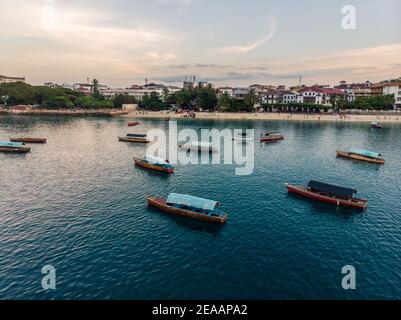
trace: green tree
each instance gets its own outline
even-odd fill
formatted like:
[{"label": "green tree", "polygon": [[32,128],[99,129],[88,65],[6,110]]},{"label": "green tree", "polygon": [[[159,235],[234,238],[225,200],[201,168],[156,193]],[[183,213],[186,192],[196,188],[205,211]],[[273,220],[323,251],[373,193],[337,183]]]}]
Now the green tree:
[{"label": "green tree", "polygon": [[226,91],[225,93],[221,94],[219,98],[218,99],[218,111],[223,112],[230,111],[232,100],[230,96]]},{"label": "green tree", "polygon": [[244,99],[244,103],[253,110],[254,106],[258,101],[258,98],[254,91],[255,90],[251,90],[245,97]]},{"label": "green tree", "polygon": [[136,98],[129,95],[119,94],[115,96],[113,100],[114,106],[117,108],[122,108],[123,104],[136,104],[138,103]]},{"label": "green tree", "polygon": [[93,79],[92,84],[92,94],[93,98],[94,98],[98,100],[103,100],[104,98],[105,97],[101,94],[100,89],[99,80],[97,79]]}]

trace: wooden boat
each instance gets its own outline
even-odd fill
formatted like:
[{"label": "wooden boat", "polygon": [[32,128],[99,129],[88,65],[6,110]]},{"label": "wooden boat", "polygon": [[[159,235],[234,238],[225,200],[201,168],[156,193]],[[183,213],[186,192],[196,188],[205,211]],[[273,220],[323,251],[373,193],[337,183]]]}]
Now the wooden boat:
[{"label": "wooden boat", "polygon": [[284,138],[280,133],[276,132],[267,132],[269,133],[265,133],[264,137],[262,134],[260,141],[261,142],[274,142],[279,141],[284,139]]},{"label": "wooden boat", "polygon": [[385,164],[385,161],[380,153],[378,153],[366,150],[355,149],[351,149],[349,152],[341,151],[337,151],[337,157],[368,162],[378,164]]},{"label": "wooden boat", "polygon": [[47,139],[45,138],[35,138],[23,137],[20,137],[16,138],[10,138],[10,141],[13,142],[29,143],[34,144],[43,144],[47,142]]},{"label": "wooden boat", "polygon": [[134,158],[134,162],[136,166],[141,167],[147,169],[163,172],[171,174],[172,173],[174,173],[175,169],[173,165],[170,164],[167,160],[147,155],[142,159],[136,158]]},{"label": "wooden boat", "polygon": [[171,194],[166,199],[159,197],[146,197],[149,206],[155,207],[163,211],[173,214],[186,217],[203,221],[218,223],[222,224],[227,221],[228,215],[218,209],[219,203],[215,201],[191,196],[189,195]]},{"label": "wooden boat", "polygon": [[382,125],[378,122],[372,122],[371,125],[372,128],[378,129],[382,129]]},{"label": "wooden boat", "polygon": [[29,153],[31,149],[29,147],[25,147],[25,145],[24,143],[12,142],[4,141],[6,142],[0,141],[0,152],[9,153]]},{"label": "wooden boat", "polygon": [[341,206],[359,209],[363,210],[367,208],[367,200],[359,199],[353,197],[356,192],[356,190],[323,183],[315,181],[310,181],[307,187],[298,186],[287,184],[286,185],[289,193],[294,193],[308,198],[314,200],[335,204],[338,206]]},{"label": "wooden boat", "polygon": [[149,143],[149,141],[146,134],[129,134],[125,137],[119,137],[119,141],[125,142],[138,143]]},{"label": "wooden boat", "polygon": [[128,125],[129,127],[133,127],[138,125],[141,123],[137,122],[129,122]]}]

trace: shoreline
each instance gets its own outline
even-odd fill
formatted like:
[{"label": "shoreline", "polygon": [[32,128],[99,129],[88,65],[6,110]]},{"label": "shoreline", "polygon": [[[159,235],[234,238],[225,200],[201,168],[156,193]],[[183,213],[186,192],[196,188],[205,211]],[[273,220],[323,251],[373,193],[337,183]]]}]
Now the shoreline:
[{"label": "shoreline", "polygon": [[96,110],[56,110],[38,109],[32,110],[32,109],[17,111],[12,111],[4,109],[0,109],[0,115],[15,116],[65,116],[88,117],[118,117],[129,114],[129,111],[118,109],[112,109],[108,110],[104,109]]},{"label": "shoreline", "polygon": [[[277,121],[299,121],[322,122],[339,122],[343,123],[352,122],[365,122],[370,123],[376,121],[383,123],[397,123],[401,124],[401,113],[398,115],[360,115],[348,114],[344,115],[332,114],[302,114],[292,113],[294,114],[286,113],[207,113],[197,112],[195,120],[219,120],[258,121],[270,120]],[[123,116],[127,118],[144,119],[170,119],[174,120],[179,119],[192,119],[187,117],[182,114],[168,113],[165,111],[154,112],[148,111],[135,111]]]}]

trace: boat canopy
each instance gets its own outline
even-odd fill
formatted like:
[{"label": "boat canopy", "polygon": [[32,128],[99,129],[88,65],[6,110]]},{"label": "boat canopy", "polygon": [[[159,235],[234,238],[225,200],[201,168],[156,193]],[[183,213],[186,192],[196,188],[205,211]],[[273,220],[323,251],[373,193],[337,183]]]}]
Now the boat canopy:
[{"label": "boat canopy", "polygon": [[19,142],[0,141],[0,147],[18,148],[20,148],[24,146],[24,144]]},{"label": "boat canopy", "polygon": [[127,134],[127,137],[138,138],[144,138],[148,135],[144,134]]},{"label": "boat canopy", "polygon": [[350,150],[350,154],[351,153],[368,157],[373,158],[380,159],[382,155],[379,153],[371,151],[360,149],[354,149],[354,148]]},{"label": "boat canopy", "polygon": [[312,180],[308,183],[308,185],[312,190],[329,194],[343,197],[352,198],[355,193],[357,193],[356,189],[346,188],[334,185],[323,183]]},{"label": "boat canopy", "polygon": [[145,158],[149,163],[156,164],[169,164],[166,159],[165,159],[158,157],[152,155],[146,154]]},{"label": "boat canopy", "polygon": [[199,209],[208,210],[212,211],[218,206],[218,202],[216,201],[201,198],[192,196],[190,195],[186,195],[180,194],[172,193],[168,196],[167,200],[167,204],[174,204],[183,205]]},{"label": "boat canopy", "polygon": [[275,135],[279,135],[282,133],[278,132],[267,132],[266,131],[265,136]]}]

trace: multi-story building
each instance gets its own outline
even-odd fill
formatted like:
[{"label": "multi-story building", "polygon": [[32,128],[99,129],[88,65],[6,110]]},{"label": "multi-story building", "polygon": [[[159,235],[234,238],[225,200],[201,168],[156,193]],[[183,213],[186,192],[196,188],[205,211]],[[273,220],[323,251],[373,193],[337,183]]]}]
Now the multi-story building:
[{"label": "multi-story building", "polygon": [[296,103],[297,101],[297,94],[291,91],[287,90],[284,90],[280,92],[280,102],[286,104]]},{"label": "multi-story building", "polygon": [[8,83],[23,82],[25,83],[25,77],[16,77],[10,76],[0,75],[0,84],[4,83]]},{"label": "multi-story building", "polygon": [[240,100],[244,99],[249,93],[251,91],[247,88],[236,88],[234,89],[233,90],[233,98],[236,99]]},{"label": "multi-story building", "polygon": [[395,106],[396,108],[400,108],[401,106],[401,81],[399,82],[391,82],[383,85],[383,94],[388,95],[393,95],[395,99]]},{"label": "multi-story building", "polygon": [[227,94],[232,98],[233,98],[233,94],[234,88],[230,87],[221,87],[217,88],[217,91],[218,95]]},{"label": "multi-story building", "polygon": [[323,89],[316,87],[303,87],[305,88],[299,90],[297,96],[297,102],[300,103],[312,104],[321,105],[323,104],[323,98],[324,94],[323,93]]}]

